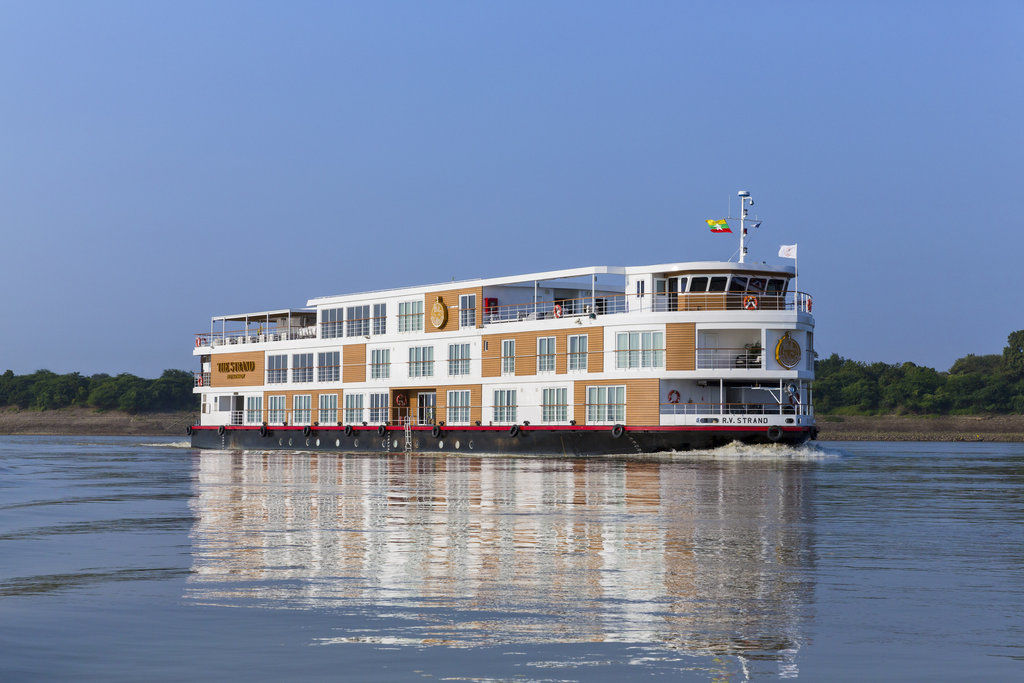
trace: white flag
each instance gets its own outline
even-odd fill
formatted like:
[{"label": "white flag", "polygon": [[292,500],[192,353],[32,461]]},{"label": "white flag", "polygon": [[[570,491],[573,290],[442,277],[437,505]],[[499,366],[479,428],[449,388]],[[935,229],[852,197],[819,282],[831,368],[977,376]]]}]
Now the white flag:
[{"label": "white flag", "polygon": [[797,244],[793,244],[791,245],[781,245],[778,254],[779,257],[797,259]]}]

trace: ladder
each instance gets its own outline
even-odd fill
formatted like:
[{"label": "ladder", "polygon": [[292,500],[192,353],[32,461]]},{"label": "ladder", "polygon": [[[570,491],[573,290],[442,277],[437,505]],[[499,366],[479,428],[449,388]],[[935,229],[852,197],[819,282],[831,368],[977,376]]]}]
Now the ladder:
[{"label": "ladder", "polygon": [[411,453],[413,449],[412,430],[411,415],[406,417],[404,428],[404,437],[405,435],[404,449],[406,454]]}]

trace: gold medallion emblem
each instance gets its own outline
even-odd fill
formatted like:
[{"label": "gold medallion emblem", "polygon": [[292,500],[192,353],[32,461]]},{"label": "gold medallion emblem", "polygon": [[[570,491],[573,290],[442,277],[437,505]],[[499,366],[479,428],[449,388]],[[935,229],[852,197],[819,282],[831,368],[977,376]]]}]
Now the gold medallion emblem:
[{"label": "gold medallion emblem", "polygon": [[790,333],[786,332],[784,336],[778,341],[775,350],[775,358],[780,365],[787,369],[791,369],[797,365],[800,361],[802,353],[800,345],[795,340],[790,338]]},{"label": "gold medallion emblem", "polygon": [[433,326],[437,329],[441,329],[446,325],[448,317],[448,312],[447,307],[440,296],[438,296],[431,310],[430,319]]}]

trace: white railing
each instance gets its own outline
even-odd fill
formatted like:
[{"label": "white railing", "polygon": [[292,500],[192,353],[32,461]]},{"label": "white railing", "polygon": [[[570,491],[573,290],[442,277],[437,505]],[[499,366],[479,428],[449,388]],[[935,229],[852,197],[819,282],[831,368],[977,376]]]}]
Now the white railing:
[{"label": "white railing", "polygon": [[661,415],[717,415],[721,414],[732,415],[813,415],[813,408],[810,404],[794,403],[772,403],[661,403],[660,408]]},{"label": "white railing", "polygon": [[697,355],[696,364],[697,369],[764,369],[763,353],[760,348],[751,346],[740,348],[696,348]]},{"label": "white railing", "polygon": [[230,420],[229,424],[239,426],[244,424],[243,419],[244,411],[239,410],[235,411],[230,411]]}]

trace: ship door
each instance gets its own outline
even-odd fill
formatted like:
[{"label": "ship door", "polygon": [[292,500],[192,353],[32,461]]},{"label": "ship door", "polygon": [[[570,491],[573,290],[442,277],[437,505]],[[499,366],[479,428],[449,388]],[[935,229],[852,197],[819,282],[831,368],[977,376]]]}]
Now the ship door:
[{"label": "ship door", "polygon": [[417,420],[419,425],[429,425],[434,424],[436,400],[436,392],[420,392],[417,396],[417,403],[418,411]]}]

